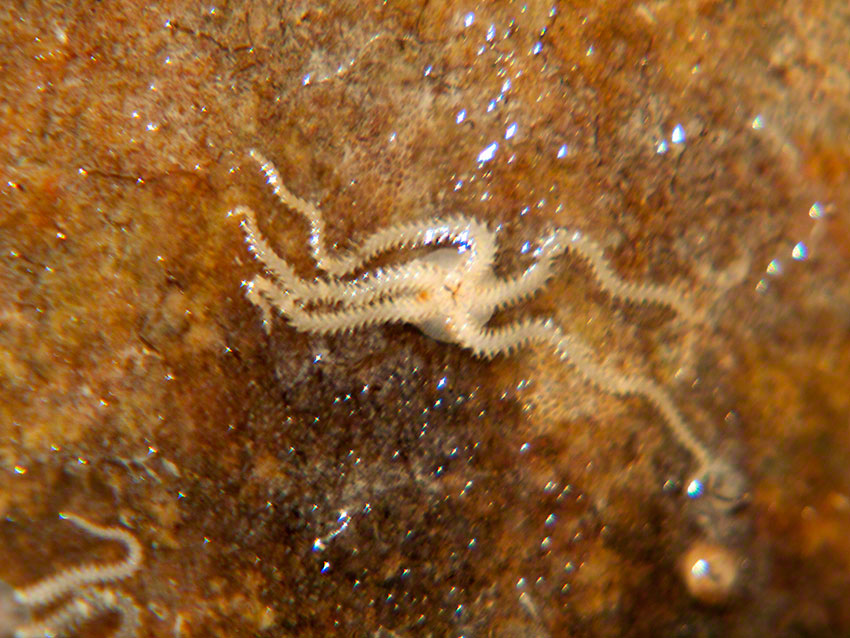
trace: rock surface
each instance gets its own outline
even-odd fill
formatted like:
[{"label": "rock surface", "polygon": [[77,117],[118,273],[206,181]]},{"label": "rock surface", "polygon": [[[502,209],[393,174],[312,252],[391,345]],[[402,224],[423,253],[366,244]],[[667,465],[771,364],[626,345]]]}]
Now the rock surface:
[{"label": "rock surface", "polygon": [[[142,573],[124,586],[142,608],[143,636],[778,636],[850,634],[850,276],[850,178],[850,10],[845,2],[454,2],[165,2],[12,2],[0,12],[0,580],[18,587],[79,561],[113,559],[121,550],[93,542],[61,525],[60,510],[130,527],[147,549]],[[302,221],[278,205],[247,153],[254,147],[273,159],[291,191],[321,206],[340,248],[388,224],[458,211],[500,227],[499,269],[508,273],[531,262],[523,247],[557,225],[580,230],[600,241],[622,277],[677,286],[709,311],[706,325],[690,326],[665,309],[624,304],[602,293],[582,265],[565,257],[543,293],[500,317],[549,316],[587,340],[602,358],[662,382],[707,444],[735,461],[753,484],[747,507],[708,523],[681,492],[692,463],[644,400],[613,397],[588,387],[542,348],[487,362],[405,326],[380,327],[326,339],[297,333],[278,318],[268,336],[240,284],[257,273],[230,208],[250,204],[270,241],[307,277],[315,274]],[[741,561],[734,595],[719,607],[693,597],[680,574],[681,558],[702,542],[719,542]],[[90,626],[92,635],[110,635],[110,618]],[[744,277],[728,286],[722,275],[737,268]]]}]

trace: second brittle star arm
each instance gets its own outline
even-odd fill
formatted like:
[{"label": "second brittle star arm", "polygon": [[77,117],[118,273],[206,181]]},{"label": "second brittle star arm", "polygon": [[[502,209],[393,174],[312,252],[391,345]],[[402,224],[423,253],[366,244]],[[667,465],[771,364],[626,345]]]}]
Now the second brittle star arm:
[{"label": "second brittle star arm", "polygon": [[91,563],[69,568],[53,576],[26,587],[15,589],[15,599],[30,608],[49,604],[69,593],[91,584],[113,582],[130,576],[139,569],[143,558],[142,545],[130,532],[118,527],[104,527],[90,522],[75,514],[63,513],[61,517],[87,532],[100,539],[116,541],[122,543],[127,551],[127,556],[121,562],[102,564]]},{"label": "second brittle star arm", "polygon": [[13,638],[41,638],[67,635],[84,623],[105,612],[117,612],[120,616],[120,625],[114,635],[115,638],[129,638],[137,636],[140,625],[138,604],[131,598],[117,591],[92,587],[87,587],[77,591],[75,596],[43,619],[31,622],[16,629],[13,634]]},{"label": "second brittle star arm", "polygon": [[642,284],[626,281],[613,270],[601,246],[581,233],[577,231],[569,234],[566,243],[566,249],[588,263],[595,278],[605,290],[615,297],[639,304],[652,303],[670,307],[682,316],[686,321],[699,323],[704,320],[703,314],[684,298],[683,294],[671,288],[656,284]]},{"label": "second brittle star arm", "polygon": [[293,327],[301,331],[316,334],[332,334],[351,331],[375,325],[397,323],[419,323],[433,315],[435,310],[429,308],[427,303],[412,297],[405,297],[379,300],[365,306],[349,307],[336,310],[324,310],[308,311],[303,308],[284,292],[280,291],[271,281],[258,276],[250,283],[249,300],[261,308],[266,325],[270,317],[270,309],[275,308],[285,316]]},{"label": "second brittle star arm", "polygon": [[501,328],[476,330],[466,326],[462,334],[464,344],[474,350],[478,355],[490,358],[499,354],[508,353],[530,343],[540,343],[550,345],[560,357],[572,365],[585,380],[605,391],[618,395],[639,395],[649,401],[662,415],[670,432],[678,442],[693,455],[700,469],[699,473],[713,461],[710,450],[697,439],[665,390],[652,380],[640,375],[626,375],[607,365],[595,362],[589,347],[576,337],[565,333],[550,320],[533,319],[515,323]]},{"label": "second brittle star arm", "polygon": [[500,280],[495,278],[493,283],[486,289],[480,291],[478,302],[483,306],[490,307],[495,311],[515,303],[532,295],[544,285],[553,276],[553,260],[566,250],[565,240],[566,236],[564,231],[557,231],[540,243],[538,260],[519,275]]},{"label": "second brittle star arm", "polygon": [[433,219],[392,226],[374,233],[348,252],[338,255],[332,255],[325,244],[326,226],[320,210],[315,206],[297,197],[287,189],[274,165],[258,151],[251,150],[251,157],[257,161],[275,193],[283,204],[303,216],[310,225],[309,241],[312,253],[318,267],[330,275],[340,277],[355,271],[379,254],[395,248],[422,246],[444,243],[463,244],[475,253],[475,262],[483,267],[492,265],[496,250],[494,234],[482,223],[474,219],[461,216]]},{"label": "second brittle star arm", "polygon": [[353,280],[330,280],[319,278],[309,281],[298,276],[293,267],[273,250],[258,229],[254,212],[246,206],[238,206],[233,211],[234,215],[243,216],[241,224],[246,236],[246,241],[252,253],[273,277],[275,285],[283,291],[287,291],[293,298],[306,303],[319,302],[341,302],[346,305],[353,304],[365,305],[382,297],[418,291],[423,287],[422,282],[428,282],[439,275],[437,269],[432,265],[416,260],[398,266],[379,269],[365,274]]},{"label": "second brittle star arm", "polygon": [[237,206],[230,214],[242,217],[240,224],[245,234],[245,240],[251,252],[286,290],[291,290],[294,295],[299,296],[310,294],[310,287],[297,274],[292,266],[284,259],[278,256],[258,229],[255,212],[247,206]]}]

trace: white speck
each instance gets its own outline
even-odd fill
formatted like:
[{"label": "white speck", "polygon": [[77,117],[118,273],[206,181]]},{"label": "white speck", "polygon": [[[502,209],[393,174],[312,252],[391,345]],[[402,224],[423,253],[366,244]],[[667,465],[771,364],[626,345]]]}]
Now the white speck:
[{"label": "white speck", "polygon": [[763,129],[764,125],[763,118],[759,113],[753,120],[751,125],[753,130],[759,130]]},{"label": "white speck", "polygon": [[498,142],[494,141],[480,152],[477,158],[477,162],[483,163],[487,162],[493,159],[498,149]]},{"label": "white speck", "polygon": [[424,72],[424,76],[426,77],[430,76],[430,75],[432,71],[432,65],[428,65],[425,69]]},{"label": "white speck", "polygon": [[562,144],[559,148],[557,154],[557,159],[561,159],[567,156],[569,152],[569,150],[567,144]]},{"label": "white speck", "polygon": [[464,17],[464,27],[468,28],[469,27],[474,23],[475,17],[473,12],[468,12]]},{"label": "white speck", "polygon": [[505,139],[507,140],[512,138],[516,133],[517,129],[517,123],[513,123],[507,127],[505,134]]},{"label": "white speck", "polygon": [[520,449],[520,453],[527,453],[530,448],[530,444],[526,442],[521,445]]},{"label": "white speck", "polygon": [[669,148],[668,144],[666,140],[661,140],[658,144],[656,148],[656,153],[659,154],[666,154],[669,149]]},{"label": "white speck", "polygon": [[698,479],[694,479],[688,486],[686,493],[689,498],[694,499],[698,498],[702,496],[704,492],[704,486],[702,482]]},{"label": "white speck", "polygon": [[686,137],[684,129],[681,124],[677,124],[672,133],[671,138],[671,142],[674,144],[684,144],[686,140]]},{"label": "white speck", "polygon": [[497,104],[497,100],[494,99],[489,102],[487,109],[487,113],[491,112],[495,110]]},{"label": "white speck", "polygon": [[799,261],[805,261],[808,257],[808,250],[806,246],[803,242],[798,242],[794,247],[792,251],[792,259]]},{"label": "white speck", "polygon": [[701,578],[709,576],[710,572],[710,567],[708,562],[703,559],[698,559],[694,564],[691,569],[691,573],[697,578]]},{"label": "white speck", "polygon": [[312,74],[308,73],[302,78],[302,85],[306,86],[310,84],[311,82],[311,75]]},{"label": "white speck", "polygon": [[503,94],[511,89],[512,85],[510,79],[508,78],[509,79],[505,79],[501,88],[501,93]]},{"label": "white speck", "polygon": [[809,214],[810,218],[815,219],[821,219],[824,215],[824,211],[823,206],[820,202],[816,202],[810,207]]},{"label": "white speck", "polygon": [[463,122],[465,120],[466,116],[466,109],[462,109],[457,113],[456,118],[456,123],[459,124]]},{"label": "white speck", "polygon": [[533,45],[532,52],[533,55],[538,55],[542,50],[542,43],[538,41]]},{"label": "white speck", "polygon": [[782,274],[783,270],[781,262],[777,259],[773,259],[767,266],[766,273],[771,276],[777,276]]},{"label": "white speck", "polygon": [[488,28],[486,35],[486,39],[488,42],[493,40],[494,39],[496,34],[496,30],[495,25],[491,24]]}]

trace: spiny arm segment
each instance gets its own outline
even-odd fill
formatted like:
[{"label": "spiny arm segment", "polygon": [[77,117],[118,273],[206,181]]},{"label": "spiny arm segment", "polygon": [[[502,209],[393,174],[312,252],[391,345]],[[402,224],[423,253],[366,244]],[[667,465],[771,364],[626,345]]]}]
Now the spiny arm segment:
[{"label": "spiny arm segment", "polygon": [[91,587],[86,587],[78,591],[76,596],[61,606],[44,619],[26,624],[15,630],[13,634],[14,638],[51,638],[68,635],[85,622],[104,612],[111,611],[120,614],[121,623],[115,634],[115,638],[129,638],[137,636],[140,623],[138,605],[132,598],[116,591]]},{"label": "spiny arm segment", "polygon": [[566,245],[566,249],[588,263],[594,276],[603,288],[613,296],[639,304],[652,303],[667,306],[675,310],[687,321],[698,323],[704,320],[703,314],[695,309],[680,293],[671,288],[655,284],[639,284],[623,280],[611,267],[601,246],[577,231],[569,235]]},{"label": "spiny arm segment", "polygon": [[346,254],[337,256],[331,255],[325,243],[325,223],[318,208],[292,194],[284,185],[274,165],[256,150],[251,150],[251,157],[257,161],[275,193],[283,204],[303,216],[310,225],[309,241],[314,259],[319,268],[334,277],[341,277],[354,271],[379,254],[395,248],[425,246],[440,243],[450,243],[459,244],[473,251],[474,258],[469,260],[482,268],[492,266],[496,249],[494,234],[482,222],[461,216],[438,218],[393,226],[376,232]]},{"label": "spiny arm segment", "polygon": [[432,265],[415,260],[399,266],[379,269],[354,280],[328,280],[317,278],[310,282],[301,278],[285,259],[280,258],[264,238],[258,229],[254,212],[246,206],[237,206],[232,213],[242,217],[241,223],[250,250],[272,276],[280,289],[288,292],[293,298],[305,303],[336,302],[365,305],[384,296],[416,292],[429,285],[439,277],[439,270]]},{"label": "spiny arm segment", "polygon": [[486,288],[481,290],[479,298],[481,305],[490,306],[496,311],[531,296],[544,285],[553,274],[554,259],[561,255],[566,249],[566,232],[558,229],[543,241],[537,251],[538,255],[538,261],[531,265],[520,275],[502,279],[491,277]]},{"label": "spiny arm segment", "polygon": [[87,532],[98,538],[120,542],[126,547],[127,555],[123,561],[111,564],[88,564],[67,569],[51,577],[27,587],[15,589],[15,596],[18,601],[30,608],[50,604],[65,595],[86,585],[97,583],[107,583],[128,577],[138,570],[143,558],[142,547],[138,540],[126,530],[116,527],[102,527],[73,514],[62,512],[61,517]]},{"label": "spiny arm segment", "polygon": [[347,307],[337,310],[306,311],[293,298],[266,279],[258,276],[249,285],[248,298],[262,309],[264,324],[268,325],[272,306],[288,319],[292,326],[301,331],[324,335],[351,331],[374,325],[388,323],[418,323],[430,317],[435,311],[425,303],[413,298],[398,297],[391,300],[381,299],[365,306]]},{"label": "spiny arm segment", "polygon": [[700,467],[705,467],[711,459],[711,453],[695,436],[665,390],[649,378],[639,375],[626,375],[608,365],[596,362],[589,347],[579,338],[565,333],[550,320],[531,319],[515,323],[501,328],[477,330],[464,326],[463,341],[480,356],[491,358],[499,354],[508,353],[530,343],[546,344],[553,348],[561,358],[571,364],[584,379],[603,390],[618,395],[636,395],[644,397],[662,414],[669,430],[676,440],[692,454]]}]

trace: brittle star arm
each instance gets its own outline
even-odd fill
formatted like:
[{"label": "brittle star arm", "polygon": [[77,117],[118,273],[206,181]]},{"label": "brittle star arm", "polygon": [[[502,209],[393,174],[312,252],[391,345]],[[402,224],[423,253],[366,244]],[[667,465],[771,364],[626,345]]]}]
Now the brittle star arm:
[{"label": "brittle star arm", "polygon": [[566,231],[558,230],[543,241],[538,251],[538,260],[524,271],[521,275],[499,280],[495,279],[489,287],[481,290],[479,299],[482,306],[491,307],[496,311],[530,296],[543,286],[553,274],[553,260],[566,250]]},{"label": "brittle star arm", "polygon": [[428,307],[427,301],[421,301],[414,297],[405,297],[379,300],[369,305],[336,310],[308,311],[302,308],[293,297],[280,290],[273,282],[262,277],[257,277],[251,282],[248,294],[249,301],[260,307],[263,313],[264,324],[268,324],[271,308],[275,308],[285,316],[292,326],[301,331],[317,334],[331,334],[363,328],[373,325],[388,323],[416,323],[424,321],[434,315],[435,310]]},{"label": "brittle star arm", "polygon": [[275,193],[284,205],[302,215],[310,225],[309,241],[312,253],[318,267],[330,275],[339,277],[354,271],[379,254],[393,248],[432,245],[438,243],[461,243],[474,252],[474,262],[482,268],[492,266],[496,249],[494,234],[483,224],[474,219],[458,216],[443,219],[439,218],[394,226],[376,232],[346,254],[335,256],[331,255],[325,244],[325,225],[320,209],[292,194],[284,185],[274,165],[256,150],[251,150],[251,157],[257,161]]},{"label": "brittle star arm", "polygon": [[438,269],[432,265],[416,260],[398,266],[380,269],[366,274],[354,280],[342,281],[319,279],[308,281],[301,278],[286,260],[280,258],[258,230],[254,212],[246,206],[238,206],[232,213],[243,217],[241,224],[250,250],[274,278],[279,288],[289,291],[294,298],[306,303],[321,302],[341,302],[346,305],[367,304],[382,297],[414,292],[422,289],[422,282],[427,282],[438,275]]},{"label": "brittle star arm", "polygon": [[300,278],[288,262],[277,255],[259,231],[254,211],[248,207],[239,205],[230,214],[242,217],[240,224],[246,236],[246,242],[252,254],[263,263],[265,268],[287,289],[297,296],[305,296],[310,294],[310,288],[306,282]]},{"label": "brittle star arm", "polygon": [[138,604],[131,598],[117,591],[92,587],[87,587],[76,592],[76,596],[42,620],[31,622],[15,630],[13,634],[14,638],[41,638],[67,635],[87,621],[104,612],[116,612],[120,615],[121,623],[114,635],[115,638],[128,638],[136,636],[140,625]]},{"label": "brittle star arm", "polygon": [[476,330],[473,326],[465,325],[460,327],[463,344],[480,356],[491,358],[499,354],[508,353],[530,343],[540,343],[550,345],[562,359],[570,363],[585,380],[605,391],[618,395],[638,395],[644,397],[662,414],[671,433],[677,441],[693,455],[700,469],[698,474],[702,474],[712,461],[712,454],[694,435],[666,391],[651,379],[638,375],[626,375],[607,365],[595,362],[590,348],[576,337],[566,334],[550,320],[535,319],[518,322],[501,328]]},{"label": "brittle star arm", "polygon": [[90,584],[111,582],[128,577],[138,570],[143,558],[142,547],[138,540],[126,530],[116,527],[102,527],[73,514],[62,512],[61,517],[87,532],[98,538],[120,542],[126,547],[127,555],[123,561],[110,564],[98,564],[92,563],[69,568],[53,576],[23,588],[15,588],[15,597],[18,602],[30,608],[50,604],[66,594]]},{"label": "brittle star arm", "polygon": [[613,296],[639,304],[652,303],[667,306],[673,309],[688,321],[698,323],[705,320],[703,314],[684,299],[682,294],[671,288],[655,284],[639,284],[623,280],[611,267],[601,246],[577,231],[569,235],[566,244],[566,249],[589,264],[593,275],[603,289]]}]

